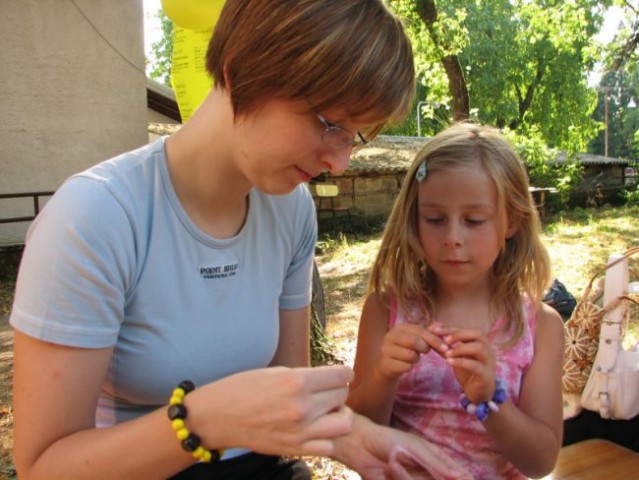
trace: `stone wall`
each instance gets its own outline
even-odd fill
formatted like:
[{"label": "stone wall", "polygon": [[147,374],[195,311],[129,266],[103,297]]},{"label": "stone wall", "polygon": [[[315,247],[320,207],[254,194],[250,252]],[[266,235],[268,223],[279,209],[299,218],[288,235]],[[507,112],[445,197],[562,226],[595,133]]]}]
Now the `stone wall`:
[{"label": "stone wall", "polygon": [[[379,136],[365,148],[354,153],[348,168],[342,175],[335,175],[327,174],[323,179],[311,182],[310,188],[318,208],[320,200],[317,195],[314,187],[314,183],[324,183],[337,185],[339,189],[339,194],[333,201],[336,208],[348,207],[348,213],[353,216],[369,218],[386,218],[389,214],[406,172],[416,154],[425,142],[426,138],[412,137],[401,137]],[[319,220],[332,217],[331,211],[318,211]],[[322,199],[322,208],[330,206],[328,199]],[[341,215],[345,214],[340,211],[335,214]]]},{"label": "stone wall", "polygon": [[[334,205],[339,208],[348,207],[348,213],[354,217],[377,218],[386,218],[389,214],[406,172],[418,152],[429,139],[424,137],[401,137],[379,136],[365,148],[354,154],[347,170],[341,175],[327,175],[322,179],[311,183],[311,191],[318,206],[319,202],[313,183],[325,183],[337,185],[340,193],[334,200]],[[623,159],[610,158],[582,153],[579,158],[584,168],[583,178],[569,201],[569,206],[592,207],[619,203],[619,191],[625,180],[624,170],[628,162]],[[331,211],[318,211],[319,221],[332,217]],[[547,198],[547,203],[553,204],[555,200],[552,195]],[[322,207],[327,207],[329,203],[326,199],[322,201]],[[342,210],[335,215],[344,215]]]}]

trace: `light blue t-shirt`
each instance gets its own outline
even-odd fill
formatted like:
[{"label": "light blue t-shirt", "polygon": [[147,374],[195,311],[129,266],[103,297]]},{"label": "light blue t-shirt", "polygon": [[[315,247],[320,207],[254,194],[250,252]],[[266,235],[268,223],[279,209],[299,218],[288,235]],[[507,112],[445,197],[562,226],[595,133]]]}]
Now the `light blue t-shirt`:
[{"label": "light blue t-shirt", "polygon": [[312,264],[317,231],[314,204],[305,184],[284,196],[269,196],[255,189],[250,192],[247,219],[239,235],[229,239],[215,239],[201,231],[186,215],[173,189],[168,172],[163,138],[152,144],[107,161],[70,178],[49,201],[28,232],[10,323],[25,334],[53,343],[86,348],[114,347],[113,358],[101,392],[96,419],[98,426],[106,426],[136,417],[167,403],[171,391],[181,380],[190,379],[198,386],[241,371],[269,366],[277,346],[279,333],[279,310],[298,309],[310,304]]}]

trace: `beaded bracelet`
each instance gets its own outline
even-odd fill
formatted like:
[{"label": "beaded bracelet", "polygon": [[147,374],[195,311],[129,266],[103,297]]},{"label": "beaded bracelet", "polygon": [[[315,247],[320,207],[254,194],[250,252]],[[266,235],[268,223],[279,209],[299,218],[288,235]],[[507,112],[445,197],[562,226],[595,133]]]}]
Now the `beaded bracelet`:
[{"label": "beaded bracelet", "polygon": [[196,434],[192,433],[186,428],[184,420],[187,418],[187,410],[183,403],[185,395],[194,390],[196,386],[189,380],[184,380],[173,390],[167,411],[168,416],[171,421],[172,427],[176,434],[184,450],[192,454],[193,457],[201,462],[206,463],[218,461],[223,454],[223,450],[208,450],[201,445],[201,440]]},{"label": "beaded bracelet", "polygon": [[462,406],[468,413],[475,414],[478,420],[483,421],[487,418],[490,412],[499,412],[499,404],[503,404],[507,398],[507,393],[504,382],[500,379],[496,379],[496,388],[492,397],[491,400],[477,404],[472,403],[463,392],[460,396],[460,402]]}]

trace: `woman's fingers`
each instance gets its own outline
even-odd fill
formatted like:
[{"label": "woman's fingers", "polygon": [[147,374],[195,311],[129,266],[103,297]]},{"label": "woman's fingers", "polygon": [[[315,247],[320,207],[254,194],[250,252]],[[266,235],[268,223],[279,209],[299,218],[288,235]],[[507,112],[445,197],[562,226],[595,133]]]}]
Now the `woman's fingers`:
[{"label": "woman's fingers", "polygon": [[326,456],[332,456],[334,453],[334,439],[349,434],[353,426],[353,411],[347,407],[343,407],[338,410],[328,413],[318,418],[306,427],[305,432],[305,438],[302,443],[302,448],[305,455]]},{"label": "woman's fingers", "polygon": [[[229,433],[222,447],[243,446],[264,454],[309,455],[326,455],[332,452],[334,439],[349,433],[352,427],[352,412],[344,407],[348,386],[353,376],[351,368],[342,366],[298,368],[274,367],[242,372],[196,390],[189,397],[190,403],[197,402],[190,410],[192,421],[197,425],[204,444],[216,445],[215,441],[221,429]],[[218,415],[219,411],[225,411],[223,418]]]},{"label": "woman's fingers", "polygon": [[308,386],[311,391],[323,391],[343,387],[353,380],[353,372],[351,368],[346,366],[322,366],[320,367],[313,367],[292,369],[293,371],[302,375],[308,380]]}]

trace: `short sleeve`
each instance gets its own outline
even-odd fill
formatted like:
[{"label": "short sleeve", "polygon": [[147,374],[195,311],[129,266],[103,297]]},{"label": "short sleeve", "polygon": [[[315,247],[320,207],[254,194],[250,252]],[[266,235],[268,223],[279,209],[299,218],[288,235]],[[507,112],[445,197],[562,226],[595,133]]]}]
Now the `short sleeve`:
[{"label": "short sleeve", "polygon": [[294,238],[292,259],[284,280],[282,294],[280,298],[280,309],[289,310],[301,308],[310,304],[312,295],[312,273],[317,235],[317,222],[314,204],[309,190],[305,185],[301,185],[297,192],[299,196],[293,224]]},{"label": "short sleeve", "polygon": [[15,299],[10,320],[12,326],[26,334],[45,341],[72,346],[91,348],[101,348],[114,345],[123,319],[126,291],[133,281],[135,269],[135,248],[131,224],[124,209],[102,181],[84,177],[73,177],[64,184],[50,200],[29,229],[17,281]]}]

